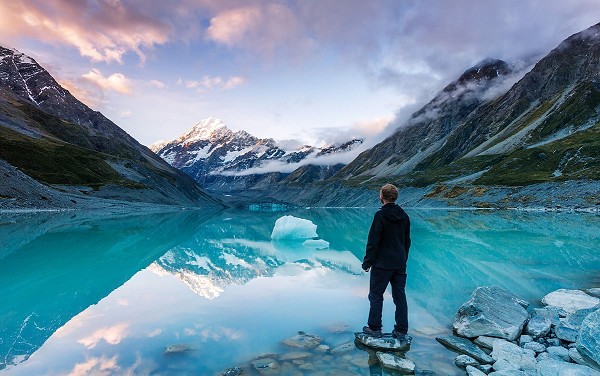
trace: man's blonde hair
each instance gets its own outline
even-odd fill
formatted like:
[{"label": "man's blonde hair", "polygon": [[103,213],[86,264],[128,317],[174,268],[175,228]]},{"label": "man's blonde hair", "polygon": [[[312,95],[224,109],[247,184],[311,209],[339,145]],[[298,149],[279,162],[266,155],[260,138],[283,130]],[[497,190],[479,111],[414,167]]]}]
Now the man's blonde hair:
[{"label": "man's blonde hair", "polygon": [[388,183],[383,186],[380,191],[382,196],[383,200],[390,202],[394,202],[397,200],[398,196],[398,191],[397,187],[393,185]]}]

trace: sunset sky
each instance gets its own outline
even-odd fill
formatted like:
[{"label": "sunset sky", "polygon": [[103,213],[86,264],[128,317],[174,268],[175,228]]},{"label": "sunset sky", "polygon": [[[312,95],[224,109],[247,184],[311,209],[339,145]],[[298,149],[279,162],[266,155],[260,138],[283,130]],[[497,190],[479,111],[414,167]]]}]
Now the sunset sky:
[{"label": "sunset sky", "polygon": [[212,116],[222,119],[233,130],[244,129],[257,136],[284,139],[294,138],[314,144],[328,143],[352,137],[376,136],[399,125],[403,119],[466,69],[488,56],[511,62],[543,56],[567,37],[600,21],[600,7],[597,0],[482,1],[450,0],[429,1],[423,0],[296,0],[284,1],[250,0],[0,0],[0,44],[31,55],[79,99],[107,116],[146,146],[160,139],[175,139],[199,120]]}]

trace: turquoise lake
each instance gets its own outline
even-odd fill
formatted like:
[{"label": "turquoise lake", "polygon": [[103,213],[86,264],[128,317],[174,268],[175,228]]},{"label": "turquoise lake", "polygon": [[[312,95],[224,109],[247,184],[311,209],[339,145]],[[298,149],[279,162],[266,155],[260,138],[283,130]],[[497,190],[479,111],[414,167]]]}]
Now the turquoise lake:
[{"label": "turquoise lake", "polygon": [[[293,350],[280,343],[300,331],[318,335],[331,347],[353,341],[353,333],[364,326],[368,311],[368,275],[360,269],[368,229],[376,208],[368,209],[297,209],[274,212],[230,210],[217,212],[189,211],[140,215],[106,215],[84,212],[0,214],[0,375],[213,375],[231,366],[245,367],[262,354],[283,354]],[[419,368],[435,370],[441,376],[462,374],[453,364],[454,354],[435,342],[435,336],[449,334],[455,312],[477,286],[498,285],[539,306],[541,297],[554,289],[600,287],[600,215],[577,213],[540,213],[507,211],[430,210],[406,208],[411,217],[413,245],[410,253],[407,288],[410,334],[415,338],[407,355]],[[355,347],[347,352],[326,357],[316,354],[282,371],[281,375],[391,375],[370,362],[368,353]],[[271,242],[271,233],[276,220],[285,214],[309,220],[317,225],[318,238],[330,242],[327,250],[297,242]],[[388,291],[384,305],[384,331],[393,329],[393,304]]]}]

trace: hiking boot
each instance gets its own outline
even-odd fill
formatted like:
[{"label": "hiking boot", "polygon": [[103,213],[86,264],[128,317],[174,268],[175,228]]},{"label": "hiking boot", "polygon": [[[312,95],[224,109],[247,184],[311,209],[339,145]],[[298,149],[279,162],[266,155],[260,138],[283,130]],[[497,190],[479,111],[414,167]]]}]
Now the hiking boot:
[{"label": "hiking boot", "polygon": [[377,338],[381,338],[382,336],[382,331],[380,330],[373,330],[368,326],[364,326],[363,329],[363,333],[364,333],[373,337]]},{"label": "hiking boot", "polygon": [[395,329],[392,332],[392,337],[397,339],[401,341],[406,341],[407,339],[407,338],[406,334],[400,332]]}]

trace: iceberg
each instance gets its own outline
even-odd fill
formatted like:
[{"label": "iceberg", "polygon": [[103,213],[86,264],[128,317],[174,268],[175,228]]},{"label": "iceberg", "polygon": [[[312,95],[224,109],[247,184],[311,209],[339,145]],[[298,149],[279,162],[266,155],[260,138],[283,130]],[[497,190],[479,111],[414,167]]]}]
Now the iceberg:
[{"label": "iceberg", "polygon": [[276,220],[271,236],[271,240],[293,240],[310,239],[318,237],[316,232],[317,226],[313,222],[309,220],[287,215]]}]

